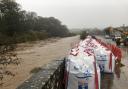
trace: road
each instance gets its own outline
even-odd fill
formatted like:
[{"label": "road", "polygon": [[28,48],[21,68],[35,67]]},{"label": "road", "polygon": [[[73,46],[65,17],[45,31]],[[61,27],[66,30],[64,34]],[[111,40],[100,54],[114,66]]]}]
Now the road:
[{"label": "road", "polygon": [[[115,72],[112,76],[112,74],[104,74],[102,77],[101,84],[102,82],[101,89],[128,89],[128,47],[120,46],[120,47],[122,50],[123,55],[122,62],[125,66],[121,67],[122,68],[117,67],[115,68]],[[111,39],[107,39],[101,38],[103,40],[109,43],[115,44],[114,43]]]},{"label": "road", "polygon": [[21,59],[21,64],[17,66],[12,66],[12,65],[8,67],[12,72],[16,74],[16,76],[12,78],[11,76],[11,79],[8,75],[5,79],[5,83],[2,88],[1,86],[0,89],[14,89],[21,84],[33,74],[30,74],[30,71],[35,68],[37,67],[41,67],[52,61],[52,60],[61,59],[67,55],[69,50],[71,47],[71,43],[75,43],[78,42],[79,38],[79,36],[76,36],[74,37],[60,38],[43,41],[41,41],[33,43],[26,43],[20,44],[17,50],[18,55]]}]

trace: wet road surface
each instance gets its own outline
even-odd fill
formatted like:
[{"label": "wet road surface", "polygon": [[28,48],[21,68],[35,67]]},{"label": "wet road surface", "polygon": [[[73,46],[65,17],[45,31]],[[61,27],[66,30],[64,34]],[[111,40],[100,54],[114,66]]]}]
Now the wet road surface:
[{"label": "wet road surface", "polygon": [[[102,74],[101,79],[101,89],[128,89],[128,47],[120,46],[120,47],[122,50],[123,55],[122,62],[125,66],[121,67],[117,66],[115,66],[115,70],[114,74]],[[112,41],[107,39],[107,42],[112,43],[114,43]]]}]

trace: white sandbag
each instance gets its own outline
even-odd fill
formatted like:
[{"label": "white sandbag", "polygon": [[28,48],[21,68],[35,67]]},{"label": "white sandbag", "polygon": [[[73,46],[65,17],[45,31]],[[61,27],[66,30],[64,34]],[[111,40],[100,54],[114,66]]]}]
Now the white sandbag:
[{"label": "white sandbag", "polygon": [[78,74],[73,74],[69,72],[68,79],[68,84],[67,89],[96,89],[95,87],[97,86],[97,89],[101,89],[100,88],[100,70],[98,70],[98,84],[97,82],[98,85],[96,85],[95,80],[95,75],[94,71],[91,73],[87,72],[89,73],[81,74],[82,75]]},{"label": "white sandbag", "polygon": [[90,55],[91,54],[92,55],[93,53],[96,57],[97,63],[98,63],[101,70],[101,72],[112,73],[114,72],[115,62],[115,57],[110,50],[107,50],[109,49],[103,46],[98,42],[94,39],[90,38],[88,38],[86,39],[82,41],[81,41],[79,45],[80,45],[81,48],[82,46],[85,52],[87,49],[92,49],[90,50],[96,51],[94,53],[90,51],[88,51],[86,52]]},{"label": "white sandbag", "polygon": [[101,72],[110,73],[114,73],[115,63],[115,57],[110,50],[106,50],[103,48],[101,49],[99,49],[95,50],[95,56],[98,64],[100,68]]},{"label": "white sandbag", "polygon": [[66,63],[66,70],[68,73],[68,80],[67,89],[100,89],[100,70],[96,63],[93,55],[91,56],[87,56],[86,53],[82,52],[82,49],[79,49],[80,52],[81,50],[81,52],[74,56],[75,55],[69,55],[68,60]]},{"label": "white sandbag", "polygon": [[81,40],[78,45],[78,46],[72,49],[71,50],[69,54],[68,59],[66,63],[66,70],[68,74],[67,77],[68,75],[67,89],[100,89],[100,71],[103,72],[109,73],[113,73],[114,72],[115,62],[115,58],[111,51],[106,48],[101,44],[94,39],[93,40],[90,36],[85,39],[86,40]]},{"label": "white sandbag", "polygon": [[101,47],[102,45],[94,39],[90,38],[86,38],[88,39],[82,40],[80,41],[79,44],[80,47],[87,48],[96,49]]}]

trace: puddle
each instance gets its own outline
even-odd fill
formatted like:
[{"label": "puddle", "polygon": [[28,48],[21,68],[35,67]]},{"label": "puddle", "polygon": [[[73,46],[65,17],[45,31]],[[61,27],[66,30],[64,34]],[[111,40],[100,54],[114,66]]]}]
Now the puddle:
[{"label": "puddle", "polygon": [[120,46],[120,48],[121,48],[123,53],[123,57],[122,62],[125,66],[119,67],[120,66],[115,66],[115,70],[114,74],[103,74],[102,72],[101,77],[101,89],[128,89],[128,65],[127,67],[128,63],[128,47]]},{"label": "puddle", "polygon": [[113,85],[114,74],[103,74],[102,72],[101,77],[101,89],[113,89],[111,88]]}]

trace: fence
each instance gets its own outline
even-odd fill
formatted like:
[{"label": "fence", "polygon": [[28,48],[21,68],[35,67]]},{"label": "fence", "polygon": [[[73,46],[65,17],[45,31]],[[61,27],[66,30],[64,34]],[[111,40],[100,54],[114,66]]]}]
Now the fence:
[{"label": "fence", "polygon": [[59,60],[53,61],[49,64],[44,67],[42,67],[42,70],[35,74],[29,79],[27,80],[16,89],[64,89],[63,78],[64,76],[65,62],[64,60]]}]

